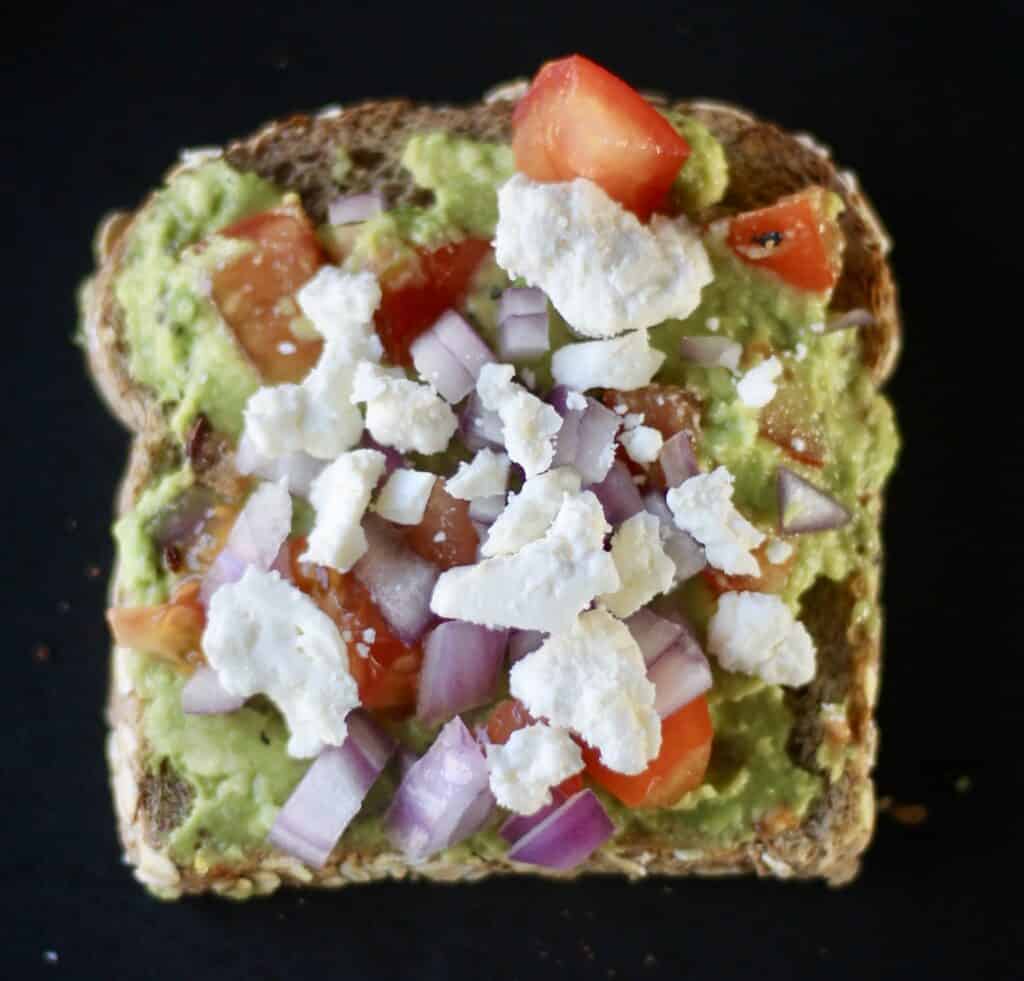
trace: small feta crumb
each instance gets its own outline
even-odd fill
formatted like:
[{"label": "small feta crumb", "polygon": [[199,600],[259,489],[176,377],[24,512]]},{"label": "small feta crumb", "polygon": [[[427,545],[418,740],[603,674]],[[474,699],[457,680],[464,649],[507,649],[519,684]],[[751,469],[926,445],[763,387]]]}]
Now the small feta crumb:
[{"label": "small feta crumb", "polygon": [[581,750],[566,730],[541,723],[536,723],[514,731],[504,744],[488,744],[486,750],[491,789],[499,805],[520,814],[532,814],[553,800],[549,789],[584,769]]},{"label": "small feta crumb", "polygon": [[640,649],[626,626],[603,609],[595,609],[572,619],[566,628],[554,633],[535,651],[515,664],[510,673],[510,692],[535,716],[578,733],[587,743],[600,751],[603,764],[624,774],[640,773],[659,752],[661,744],[661,722],[654,708],[655,690],[648,678]]},{"label": "small feta crumb", "polygon": [[398,524],[409,525],[418,525],[422,520],[437,477],[431,473],[402,468],[398,468],[391,473],[378,495],[374,507],[375,511],[385,519]]},{"label": "small feta crumb", "polygon": [[811,332],[816,334],[820,334],[824,333],[825,329],[825,323],[821,321],[810,323],[809,328]]},{"label": "small feta crumb", "polygon": [[814,642],[803,625],[796,618],[778,595],[749,592],[726,592],[719,597],[717,608],[708,625],[708,648],[726,670],[755,675],[768,683],[799,687],[811,681],[816,672]]},{"label": "small feta crumb", "polygon": [[439,531],[434,534],[432,541],[439,544],[444,543],[447,539],[447,534],[443,531]]},{"label": "small feta crumb", "polygon": [[316,519],[301,560],[328,566],[342,572],[348,572],[367,550],[367,542],[361,523],[372,493],[384,470],[386,457],[377,450],[361,449],[343,454],[324,469],[311,485],[310,501],[316,511]]},{"label": "small feta crumb", "polygon": [[581,477],[574,468],[567,466],[553,469],[525,481],[519,493],[511,496],[505,508],[492,524],[487,538],[481,547],[481,554],[486,557],[515,553],[524,546],[544,536],[560,510],[565,493],[576,494],[581,490]]},{"label": "small feta crumb", "polygon": [[717,332],[720,327],[720,318],[716,316],[706,318],[705,325],[708,330],[712,332]]},{"label": "small feta crumb", "polygon": [[554,456],[554,439],[562,424],[562,418],[556,410],[513,381],[514,367],[509,364],[490,363],[482,367],[477,383],[477,390],[484,408],[497,413],[501,421],[504,443],[510,459],[522,466],[527,478],[540,473],[549,467]]},{"label": "small feta crumb", "polygon": [[645,417],[645,413],[627,413],[623,418],[622,424],[624,429],[628,430],[633,429],[643,424]]},{"label": "small feta crumb", "polygon": [[620,433],[619,439],[631,459],[635,462],[643,464],[655,461],[659,456],[663,443],[663,438],[660,432],[652,427],[638,426]]},{"label": "small feta crumb", "polygon": [[277,348],[278,352],[283,355],[293,355],[297,350],[296,344],[290,341],[282,341],[278,343]]},{"label": "small feta crumb", "polygon": [[805,452],[807,445],[806,440],[798,436],[794,436],[790,442],[792,449],[799,453]]},{"label": "small feta crumb", "polygon": [[612,339],[569,343],[555,351],[551,360],[552,376],[556,383],[582,391],[600,387],[626,391],[648,385],[665,361],[665,354],[651,347],[647,331],[636,331]]},{"label": "small feta crumb", "polygon": [[[575,411],[585,411],[588,406],[586,397],[580,392],[570,389],[566,394],[566,405],[567,409]],[[622,410],[625,411],[624,405]]]},{"label": "small feta crumb", "polygon": [[628,411],[628,406],[622,403],[617,403],[614,407],[614,412],[621,416],[625,416]]},{"label": "small feta crumb", "polygon": [[655,515],[641,511],[623,522],[614,533],[611,544],[611,553],[622,585],[616,592],[600,596],[600,601],[617,617],[626,619],[656,596],[671,588],[675,574],[675,565],[662,546],[660,522]]},{"label": "small feta crumb", "polygon": [[808,351],[807,345],[803,342],[798,342],[795,348],[794,354],[795,360],[802,361],[806,358]]},{"label": "small feta crumb", "polygon": [[767,546],[765,550],[766,557],[770,563],[777,565],[785,563],[793,553],[793,545],[786,541],[779,539],[772,539]]},{"label": "small feta crumb", "polygon": [[757,561],[749,552],[760,545],[765,536],[736,510],[732,502],[734,477],[725,467],[721,466],[710,473],[694,475],[668,491],[666,499],[677,526],[691,535],[704,546],[708,563],[731,575],[761,575]]},{"label": "small feta crumb", "polygon": [[362,642],[357,642],[355,646],[358,656],[364,659],[368,657],[370,649],[368,645]]},{"label": "small feta crumb", "polygon": [[461,500],[473,500],[505,493],[508,482],[510,462],[507,454],[485,448],[478,451],[471,462],[461,462],[456,473],[446,481],[445,488],[450,495]]},{"label": "small feta crumb", "polygon": [[373,628],[366,628],[363,632],[363,640],[368,644],[373,644],[376,639],[376,630]]},{"label": "small feta crumb", "polygon": [[772,356],[746,372],[736,385],[737,392],[742,402],[750,408],[760,408],[766,405],[775,397],[777,390],[775,380],[782,374],[782,366],[777,357]]}]

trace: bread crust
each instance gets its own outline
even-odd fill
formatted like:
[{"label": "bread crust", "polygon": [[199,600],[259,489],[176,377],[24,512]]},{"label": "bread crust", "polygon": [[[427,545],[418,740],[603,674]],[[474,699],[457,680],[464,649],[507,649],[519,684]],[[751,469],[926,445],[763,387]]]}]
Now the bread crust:
[{"label": "bread crust", "polygon": [[[804,618],[817,644],[821,668],[812,686],[789,697],[797,718],[791,751],[804,764],[817,768],[814,756],[823,739],[834,738],[846,745],[846,765],[797,827],[760,827],[757,839],[736,847],[693,853],[672,848],[653,834],[622,836],[570,874],[681,875],[755,874],[786,878],[823,878],[835,885],[851,880],[874,827],[873,769],[878,735],[873,714],[879,681],[880,635],[851,616],[855,601],[878,607],[880,555],[874,561],[841,584],[820,580],[804,603]],[[336,850],[324,870],[311,870],[290,857],[262,848],[241,865],[202,870],[178,867],[161,843],[190,800],[188,786],[171,772],[146,773],[140,704],[123,665],[124,654],[115,648],[108,712],[110,728],[107,750],[121,842],[139,880],[164,898],[209,891],[237,898],[271,892],[281,884],[335,886],[384,878],[422,877],[439,881],[472,881],[491,875],[524,872],[561,878],[567,876],[471,856],[461,861],[435,860],[412,868],[394,851],[357,852]],[[224,149],[224,157],[236,168],[254,171],[299,194],[314,219],[322,219],[331,196],[378,187],[391,205],[414,199],[417,193],[396,163],[405,141],[415,130],[440,129],[480,139],[505,140],[510,134],[512,101],[498,97],[466,108],[420,106],[404,100],[371,103],[278,120]],[[655,95],[654,100],[692,114],[709,127],[726,149],[731,175],[727,198],[703,218],[763,205],[814,182],[841,195],[847,207],[841,219],[847,242],[843,274],[833,298],[835,310],[866,308],[873,314],[874,325],[859,330],[863,360],[878,386],[891,375],[901,342],[896,290],[886,261],[890,240],[852,174],[837,170],[825,149],[806,136],[787,133],[733,106],[705,101],[670,102]],[[115,506],[119,515],[129,511],[152,478],[180,455],[155,397],[128,373],[121,318],[113,288],[129,229],[146,203],[134,212],[113,212],[101,222],[95,241],[97,271],[80,293],[89,372],[114,415],[134,434],[132,451]],[[839,734],[826,732],[814,708],[824,701],[848,700],[848,726]],[[330,175],[334,147],[345,146],[354,165],[341,186]],[[115,570],[110,599],[117,603],[120,591]],[[880,520],[881,500],[870,502]]]}]

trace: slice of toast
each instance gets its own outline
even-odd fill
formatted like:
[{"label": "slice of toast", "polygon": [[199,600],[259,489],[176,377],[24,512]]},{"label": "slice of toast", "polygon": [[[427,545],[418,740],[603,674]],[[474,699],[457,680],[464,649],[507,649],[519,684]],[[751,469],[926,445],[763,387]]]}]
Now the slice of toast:
[{"label": "slice of toast", "polygon": [[[851,880],[872,831],[875,811],[871,773],[878,738],[872,714],[878,687],[880,634],[853,610],[878,607],[879,556],[871,555],[841,584],[821,578],[803,599],[803,619],[818,647],[818,672],[811,685],[786,696],[796,719],[789,752],[800,765],[820,773],[819,749],[826,740],[845,744],[845,764],[797,827],[760,826],[754,840],[738,846],[693,852],[677,850],[654,834],[618,836],[575,871],[647,875],[755,873],[783,877],[822,877],[835,884]],[[237,865],[199,870],[177,866],[167,853],[165,838],[189,810],[191,786],[166,766],[156,772],[147,769],[140,702],[115,649],[110,700],[108,749],[121,841],[139,879],[161,896],[211,891],[239,898],[272,891],[281,883],[339,886],[347,882],[416,875],[444,881],[467,880],[523,870],[509,863],[468,854],[456,861],[444,856],[411,868],[396,850],[346,851],[342,842],[325,868],[318,871],[264,847]],[[398,161],[407,138],[417,131],[440,130],[477,139],[508,140],[513,100],[499,95],[467,108],[435,108],[402,101],[379,102],[282,119],[223,149],[226,160],[238,170],[254,172],[299,195],[315,223],[324,220],[328,201],[338,194],[381,189],[389,206],[422,196]],[[831,309],[867,308],[874,323],[859,330],[863,362],[877,386],[890,375],[898,352],[900,332],[894,285],[886,262],[889,240],[851,173],[836,170],[827,151],[806,136],[788,134],[737,109],[713,102],[670,102],[649,97],[700,119],[724,146],[731,174],[727,196],[704,217],[708,219],[764,205],[813,183],[828,187],[846,202],[841,224],[847,241],[842,274]],[[113,288],[129,226],[139,211],[109,215],[96,236],[97,272],[82,290],[83,327],[91,373],[113,413],[134,433],[134,444],[117,503],[118,514],[129,510],[152,478],[188,451],[174,439],[154,395],[134,380],[128,369],[121,319]],[[194,459],[200,479],[216,487],[234,480],[230,445],[208,447]],[[821,720],[821,704],[844,701],[848,705],[846,720],[834,729]],[[339,146],[353,163],[340,185],[331,170]],[[110,599],[116,604],[120,591],[115,573]],[[868,502],[880,520],[880,502]]]}]

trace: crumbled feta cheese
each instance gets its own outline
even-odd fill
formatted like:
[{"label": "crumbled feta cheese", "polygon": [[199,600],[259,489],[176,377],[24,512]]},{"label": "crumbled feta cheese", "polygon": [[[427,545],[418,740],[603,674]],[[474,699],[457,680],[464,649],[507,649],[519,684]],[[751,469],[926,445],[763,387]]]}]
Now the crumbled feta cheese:
[{"label": "crumbled feta cheese", "polygon": [[346,573],[367,550],[367,542],[361,523],[372,493],[384,470],[386,457],[377,450],[361,449],[342,454],[317,477],[311,485],[310,499],[317,516],[301,560],[328,566]]},{"label": "crumbled feta cheese", "polygon": [[225,691],[236,696],[266,695],[282,711],[290,731],[288,754],[305,759],[317,755],[324,745],[340,745],[347,735],[346,715],[359,705],[358,687],[349,670],[347,648],[333,621],[310,598],[274,572],[265,572],[249,565],[239,581],[221,586],[211,599],[201,647]]},{"label": "crumbled feta cheese", "polygon": [[814,642],[803,625],[796,618],[778,595],[749,592],[726,592],[719,597],[717,610],[709,622],[708,647],[726,670],[755,675],[769,683],[796,687],[811,682],[816,672]]},{"label": "crumbled feta cheese", "polygon": [[635,429],[643,424],[645,417],[644,413],[627,413],[623,417],[622,421],[623,429],[628,430]]},{"label": "crumbled feta cheese", "polygon": [[402,468],[398,468],[391,473],[378,495],[374,507],[377,513],[386,520],[405,525],[418,525],[422,520],[435,482],[437,478],[435,474]]},{"label": "crumbled feta cheese", "polygon": [[582,393],[570,389],[566,394],[565,401],[567,410],[576,411],[585,411],[589,405],[586,398]]},{"label": "crumbled feta cheese", "polygon": [[581,477],[574,468],[566,466],[553,469],[525,481],[519,493],[511,496],[506,507],[492,524],[486,540],[481,547],[481,554],[486,557],[515,553],[525,545],[543,537],[559,512],[565,493],[576,494],[581,490]]},{"label": "crumbled feta cheese", "polygon": [[749,552],[761,544],[765,536],[736,510],[732,503],[734,477],[725,467],[721,466],[710,473],[694,475],[668,491],[666,499],[678,527],[687,532],[704,545],[708,563],[731,575],[761,575],[757,560]]},{"label": "crumbled feta cheese", "polygon": [[505,454],[485,448],[478,451],[471,462],[461,462],[456,473],[446,481],[445,488],[451,496],[464,500],[470,500],[504,494],[507,487],[510,465],[509,457]]},{"label": "crumbled feta cheese", "polygon": [[282,341],[277,344],[277,349],[280,354],[287,356],[296,353],[297,349],[296,344],[290,341]]},{"label": "crumbled feta cheese", "polygon": [[665,354],[650,347],[648,331],[635,331],[614,339],[581,342],[566,344],[554,352],[551,361],[552,375],[556,383],[582,391],[598,387],[627,391],[648,385],[665,360]]},{"label": "crumbled feta cheese", "polygon": [[538,183],[517,173],[498,190],[499,217],[495,235],[496,260],[501,269],[542,288],[558,311],[577,332],[590,337],[611,337],[624,331],[647,328],[670,318],[685,318],[698,306],[702,287],[712,281],[712,269],[698,231],[683,218],[671,219],[656,214],[646,225],[592,182],[581,178],[565,183]]},{"label": "crumbled feta cheese", "polygon": [[639,774],[661,749],[661,722],[654,708],[655,693],[653,684],[647,679],[643,657],[627,626],[604,610],[598,609],[581,614],[562,630],[554,633],[537,650],[515,664],[510,671],[510,692],[536,717],[546,718],[550,723],[576,732],[589,744],[600,751],[603,764],[620,773]]},{"label": "crumbled feta cheese", "polygon": [[444,451],[457,427],[457,419],[451,408],[430,385],[409,380],[397,369],[386,369],[369,361],[363,361],[357,366],[352,386],[351,402],[366,402],[366,426],[374,440],[382,445],[394,447],[401,452],[436,453]]},{"label": "crumbled feta cheese", "polygon": [[782,374],[782,366],[777,357],[773,356],[762,361],[758,365],[746,372],[736,385],[737,392],[742,402],[749,407],[760,408],[766,405],[775,397],[777,390],[776,379]]},{"label": "crumbled feta cheese", "polygon": [[766,557],[770,563],[778,565],[787,561],[793,553],[793,545],[786,541],[779,539],[772,539],[767,546],[765,550]]},{"label": "crumbled feta cheese", "polygon": [[621,586],[612,556],[603,549],[604,536],[610,530],[597,497],[589,492],[565,495],[554,522],[542,539],[527,544],[515,554],[488,558],[475,565],[454,567],[439,576],[431,600],[431,609],[440,616],[472,622],[493,628],[510,627],[550,632],[568,628],[578,613],[587,607],[597,595],[616,591]]},{"label": "crumbled feta cheese", "polygon": [[809,324],[809,328],[811,332],[816,334],[820,334],[824,333],[825,329],[825,324],[822,320]]},{"label": "crumbled feta cheese", "polygon": [[508,364],[491,363],[482,367],[477,384],[477,391],[485,409],[497,413],[501,420],[504,444],[511,460],[523,467],[528,478],[549,468],[554,455],[554,438],[562,424],[562,418],[556,410],[513,381],[514,367]]},{"label": "crumbled feta cheese", "polygon": [[798,342],[795,348],[794,356],[797,361],[802,361],[806,358],[808,351],[807,345],[803,342]]},{"label": "crumbled feta cheese", "polygon": [[617,591],[600,597],[601,602],[617,617],[626,619],[656,596],[671,588],[675,575],[675,564],[663,549],[659,519],[654,514],[639,512],[623,522],[614,533],[611,544],[611,553],[622,584]]},{"label": "crumbled feta cheese", "polygon": [[447,539],[447,534],[443,531],[439,531],[434,534],[432,541],[439,544],[445,542]]},{"label": "crumbled feta cheese", "polygon": [[807,448],[806,440],[799,436],[795,436],[791,439],[790,444],[793,450],[799,453],[804,452]]},{"label": "crumbled feta cheese", "polygon": [[712,332],[717,332],[720,327],[720,318],[716,316],[706,318],[705,325],[708,330]]},{"label": "crumbled feta cheese", "polygon": [[504,744],[488,744],[486,750],[491,789],[499,805],[520,814],[532,814],[553,800],[549,789],[584,769],[581,750],[566,730],[541,723],[535,724],[513,731]]},{"label": "crumbled feta cheese", "polygon": [[652,427],[642,425],[623,431],[619,436],[619,441],[624,447],[629,457],[635,462],[643,464],[654,462],[658,457],[664,442],[660,432]]}]

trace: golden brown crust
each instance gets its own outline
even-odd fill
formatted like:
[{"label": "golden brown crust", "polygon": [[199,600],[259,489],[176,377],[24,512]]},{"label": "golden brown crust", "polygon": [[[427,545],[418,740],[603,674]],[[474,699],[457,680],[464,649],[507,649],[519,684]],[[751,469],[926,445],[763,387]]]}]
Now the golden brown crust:
[{"label": "golden brown crust", "polygon": [[[738,847],[694,853],[675,849],[651,835],[618,840],[573,873],[722,875],[752,872],[779,877],[822,877],[835,884],[850,881],[873,829],[874,805],[871,775],[877,739],[873,717],[880,653],[880,636],[853,618],[855,601],[878,607],[877,555],[866,568],[841,584],[822,581],[807,595],[802,612],[818,646],[821,668],[813,684],[790,698],[797,718],[791,751],[804,764],[820,770],[814,756],[824,738],[845,743],[846,765],[797,828],[781,819],[760,831],[757,840]],[[138,702],[114,652],[108,750],[122,842],[140,880],[162,896],[209,891],[240,898],[271,891],[282,883],[327,886],[387,877],[421,876],[447,882],[527,870],[503,861],[470,857],[459,863],[439,859],[412,870],[395,852],[336,853],[325,870],[313,871],[280,854],[262,850],[241,866],[201,870],[177,867],[160,848],[164,835],[188,800],[187,786],[171,772],[145,773]],[[269,124],[249,139],[229,144],[224,155],[235,167],[255,171],[300,194],[313,217],[323,217],[328,199],[339,193],[380,186],[391,203],[416,199],[417,193],[396,164],[402,146],[412,131],[441,128],[482,139],[506,139],[510,128],[511,102],[500,99],[461,109],[417,106],[406,101],[379,102],[310,116],[295,116]],[[833,303],[835,310],[868,308],[875,324],[860,331],[864,361],[879,385],[890,375],[899,349],[899,321],[895,290],[886,260],[889,245],[885,232],[851,176],[838,172],[823,149],[808,138],[790,135],[733,107],[707,102],[683,102],[675,105],[699,117],[725,146],[731,171],[729,195],[716,212],[759,206],[811,183],[826,185],[843,197],[847,207],[842,220],[847,242],[844,272]],[[118,213],[105,219],[97,236],[97,274],[83,291],[83,314],[90,370],[111,409],[137,436],[116,509],[123,514],[178,447],[168,440],[164,418],[149,392],[137,385],[126,370],[113,284],[131,217]],[[846,701],[849,713],[829,730],[817,711],[822,703]],[[353,168],[340,179],[333,165],[336,147],[345,146]]]}]

